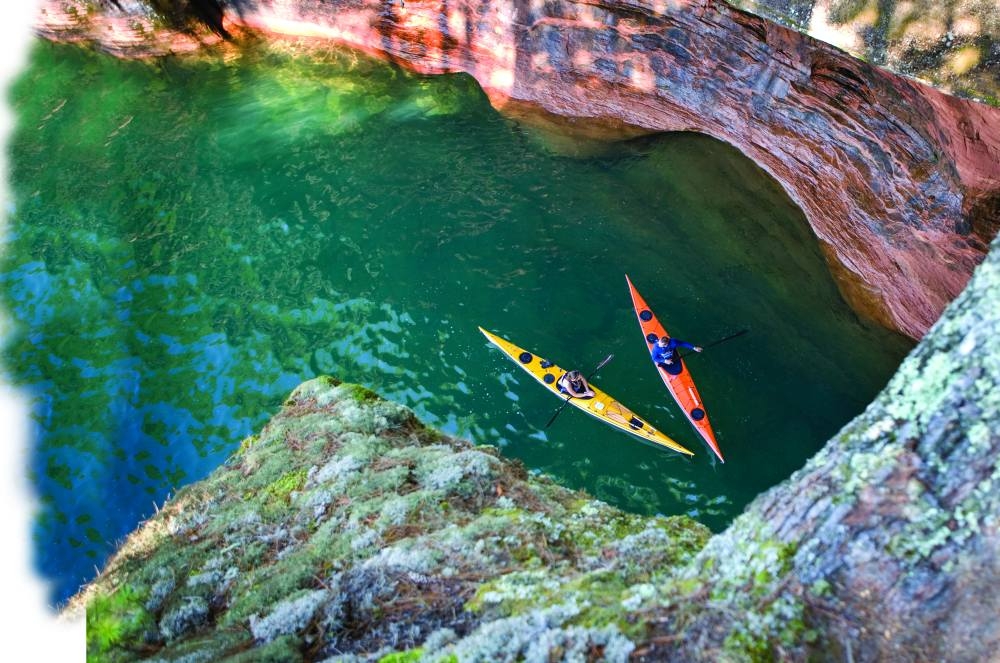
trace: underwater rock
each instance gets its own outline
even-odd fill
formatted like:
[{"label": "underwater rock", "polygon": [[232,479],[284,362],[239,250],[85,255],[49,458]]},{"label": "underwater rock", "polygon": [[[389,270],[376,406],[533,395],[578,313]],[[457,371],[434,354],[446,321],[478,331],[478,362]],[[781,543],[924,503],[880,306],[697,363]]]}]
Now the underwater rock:
[{"label": "underwater rock", "polygon": [[[244,29],[344,43],[423,73],[467,72],[477,79],[496,108],[509,115],[562,132],[610,141],[664,131],[699,131],[734,145],[779,181],[810,222],[843,295],[857,312],[917,339],[964,286],[1000,224],[1000,109],[959,99],[858,60],[829,45],[716,0],[577,2],[570,0],[542,3],[514,0],[485,3],[403,3],[362,0],[272,2],[241,0],[225,19],[231,33]],[[94,3],[49,0],[39,17],[37,31],[47,38],[90,40],[119,55],[144,55],[188,50],[220,41],[213,32],[200,35],[156,29],[140,3],[120,3],[125,9],[86,10]]]}]

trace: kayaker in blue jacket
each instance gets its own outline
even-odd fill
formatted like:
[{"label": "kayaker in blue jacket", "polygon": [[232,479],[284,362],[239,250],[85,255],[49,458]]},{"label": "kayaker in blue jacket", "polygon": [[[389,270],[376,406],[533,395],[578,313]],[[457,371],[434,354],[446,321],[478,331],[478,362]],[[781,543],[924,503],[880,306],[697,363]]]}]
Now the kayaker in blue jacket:
[{"label": "kayaker in blue jacket", "polygon": [[557,383],[560,391],[575,398],[586,399],[593,398],[596,394],[590,387],[585,377],[577,370],[572,370],[562,375]]},{"label": "kayaker in blue jacket", "polygon": [[664,335],[657,340],[653,347],[651,354],[654,363],[666,369],[670,365],[674,363],[675,350],[679,347],[691,349],[696,352],[702,352],[703,348],[675,338]]}]

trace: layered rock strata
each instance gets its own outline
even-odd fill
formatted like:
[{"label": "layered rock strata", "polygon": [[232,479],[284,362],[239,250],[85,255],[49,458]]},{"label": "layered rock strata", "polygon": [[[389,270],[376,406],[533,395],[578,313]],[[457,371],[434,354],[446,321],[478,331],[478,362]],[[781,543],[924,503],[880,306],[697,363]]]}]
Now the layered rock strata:
[{"label": "layered rock strata", "polygon": [[1000,4],[989,0],[915,0],[907,2],[887,2],[883,0],[733,0],[732,4],[812,35],[867,60],[896,72],[930,81],[935,86],[957,94],[979,98],[995,106],[1000,105]]},{"label": "layered rock strata", "polygon": [[[958,99],[851,58],[831,46],[715,0],[624,0],[609,2],[503,0],[491,3],[351,0],[240,0],[226,18],[231,33],[243,28],[330,40],[350,45],[424,73],[467,72],[476,78],[498,110],[563,131],[611,140],[664,131],[698,131],[734,145],[776,178],[807,215],[845,298],[860,313],[918,339],[965,284],[1000,224],[1000,110]],[[137,3],[117,3],[123,8],[88,14],[82,1],[75,12],[64,11],[75,2],[51,1],[39,16],[38,33],[51,38],[94,40],[119,55],[151,54],[199,47],[194,36],[159,30]]]}]

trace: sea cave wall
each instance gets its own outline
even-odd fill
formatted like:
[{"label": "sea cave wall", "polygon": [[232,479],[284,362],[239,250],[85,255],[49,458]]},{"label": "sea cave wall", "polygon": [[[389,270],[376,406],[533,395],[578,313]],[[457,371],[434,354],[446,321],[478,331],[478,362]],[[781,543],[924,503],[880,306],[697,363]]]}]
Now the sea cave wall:
[{"label": "sea cave wall", "polygon": [[993,0],[912,0],[901,2],[894,0],[734,0],[732,4],[809,34],[844,49],[853,55],[906,75],[919,78],[949,92],[983,100],[995,106],[1000,103],[1000,5]]},{"label": "sea cave wall", "polygon": [[354,0],[242,0],[227,4],[214,33],[164,26],[144,3],[48,0],[39,14],[36,31],[49,39],[90,41],[120,56],[147,56],[202,48],[249,31],[275,38],[280,35],[346,44],[423,73],[467,72],[477,79],[497,109],[523,120],[574,135],[613,140],[666,131],[700,131],[734,145],[772,175],[804,211],[846,300],[862,315],[918,339],[961,290],[1000,226],[1000,109],[960,99],[858,60],[823,42],[717,0],[617,0],[612,2],[503,0],[488,3]]},{"label": "sea cave wall", "polygon": [[727,530],[715,536],[687,517],[631,515],[561,486],[484,446],[475,446],[425,427],[407,410],[359,386],[320,377],[297,387],[275,417],[206,479],[183,489],[124,542],[102,573],[69,604],[70,615],[86,609],[89,661],[414,661],[835,660],[872,661],[989,661],[1000,647],[999,600],[995,590],[1000,570],[1000,241],[962,293],[912,352],[883,392],[798,472],[754,501]]}]

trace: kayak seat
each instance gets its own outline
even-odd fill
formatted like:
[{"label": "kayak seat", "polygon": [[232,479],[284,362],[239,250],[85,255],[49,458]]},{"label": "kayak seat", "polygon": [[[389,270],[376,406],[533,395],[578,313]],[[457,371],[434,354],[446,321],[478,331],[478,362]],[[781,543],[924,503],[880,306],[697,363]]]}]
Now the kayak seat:
[{"label": "kayak seat", "polygon": [[683,360],[678,357],[679,353],[675,352],[672,364],[657,364],[657,366],[671,375],[679,375],[684,371]]}]

